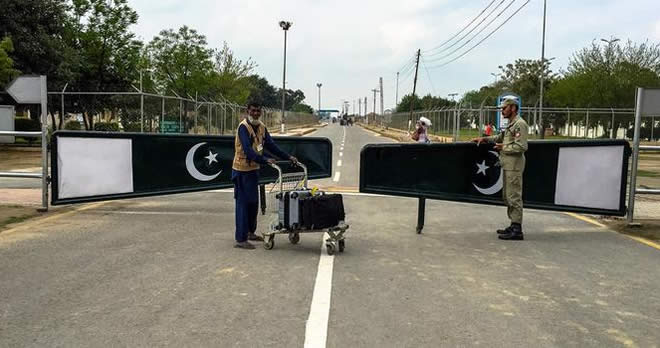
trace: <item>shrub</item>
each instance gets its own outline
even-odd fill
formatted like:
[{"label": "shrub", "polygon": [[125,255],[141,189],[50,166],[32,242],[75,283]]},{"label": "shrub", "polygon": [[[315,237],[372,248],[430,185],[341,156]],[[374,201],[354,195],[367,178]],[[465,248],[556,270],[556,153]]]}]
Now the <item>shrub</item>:
[{"label": "shrub", "polygon": [[[27,118],[15,118],[15,131],[21,131],[30,132],[41,131],[41,125],[40,121]],[[32,137],[17,137],[17,139],[22,139],[30,145],[36,142],[40,142],[40,139]]]},{"label": "shrub", "polygon": [[82,128],[82,126],[80,122],[76,120],[72,120],[65,123],[63,129],[66,130],[81,130]]},{"label": "shrub", "polygon": [[125,132],[139,132],[141,131],[141,127],[139,122],[129,122],[124,125],[123,130]]},{"label": "shrub", "polygon": [[16,118],[15,121],[15,130],[18,131],[40,131],[41,129],[41,123],[37,120],[35,120],[27,118]]},{"label": "shrub", "polygon": [[99,122],[94,124],[94,131],[113,132],[119,132],[119,124],[115,122]]}]

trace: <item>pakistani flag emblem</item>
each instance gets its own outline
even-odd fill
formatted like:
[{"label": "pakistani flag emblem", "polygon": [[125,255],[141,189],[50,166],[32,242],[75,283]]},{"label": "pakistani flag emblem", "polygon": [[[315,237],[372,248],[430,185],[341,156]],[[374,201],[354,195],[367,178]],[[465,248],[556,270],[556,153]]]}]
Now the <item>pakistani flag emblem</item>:
[{"label": "pakistani flag emblem", "polygon": [[503,175],[501,166],[499,162],[499,153],[493,150],[486,152],[479,152],[484,154],[479,156],[473,168],[474,169],[472,177],[472,186],[481,194],[490,196],[500,192],[503,187]]},{"label": "pakistani flag emblem", "polygon": [[[199,155],[197,153],[199,148],[206,144],[206,142],[202,142],[191,147],[186,156],[186,168],[189,174],[196,180],[204,182],[210,181],[218,177],[223,172],[219,167],[219,162],[217,158],[218,152],[207,146],[208,149]],[[205,172],[209,172],[216,168],[217,173],[207,174],[202,173],[198,167],[202,167]],[[207,152],[208,152],[208,156],[202,156]]]}]

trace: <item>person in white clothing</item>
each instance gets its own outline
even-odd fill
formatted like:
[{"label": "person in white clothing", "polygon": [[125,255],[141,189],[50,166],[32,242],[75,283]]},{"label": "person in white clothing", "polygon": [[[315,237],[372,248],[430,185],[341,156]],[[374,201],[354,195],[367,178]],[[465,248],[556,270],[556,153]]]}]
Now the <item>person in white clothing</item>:
[{"label": "person in white clothing", "polygon": [[411,134],[412,139],[419,143],[431,143],[428,135],[428,129],[432,124],[429,119],[425,117],[421,117],[417,122],[415,131]]}]

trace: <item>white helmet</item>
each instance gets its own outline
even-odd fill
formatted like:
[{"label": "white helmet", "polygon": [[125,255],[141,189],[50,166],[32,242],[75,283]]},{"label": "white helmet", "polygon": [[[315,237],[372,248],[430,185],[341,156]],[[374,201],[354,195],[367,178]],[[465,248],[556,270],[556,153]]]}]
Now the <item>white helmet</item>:
[{"label": "white helmet", "polygon": [[421,117],[419,120],[423,125],[427,126],[431,126],[432,124],[432,123],[429,119],[425,117]]}]

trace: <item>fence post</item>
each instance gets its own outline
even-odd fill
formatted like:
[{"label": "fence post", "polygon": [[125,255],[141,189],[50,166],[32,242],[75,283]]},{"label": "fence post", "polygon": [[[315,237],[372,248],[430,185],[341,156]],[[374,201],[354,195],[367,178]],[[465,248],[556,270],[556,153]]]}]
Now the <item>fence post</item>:
[{"label": "fence post", "polygon": [[159,133],[162,133],[163,131],[163,125],[165,121],[165,98],[163,94],[162,99],[161,117],[161,121],[159,123]]},{"label": "fence post", "polygon": [[42,206],[38,211],[44,212],[48,211],[48,195],[49,181],[48,172],[49,174],[48,165],[48,150],[47,143],[48,141],[47,136],[48,132],[47,103],[48,94],[47,89],[47,77],[43,75],[40,76],[41,84],[40,88],[41,100],[41,133],[42,171]]},{"label": "fence post", "polygon": [[641,110],[643,103],[644,88],[637,88],[635,115],[635,123],[633,143],[633,153],[631,173],[630,184],[627,218],[628,224],[632,224],[634,216],[634,209],[636,189],[636,182],[638,167],[639,154],[641,119]]},{"label": "fence post", "polygon": [[[68,83],[66,83],[61,93],[61,120],[62,124],[60,124],[60,130],[63,126],[63,125],[65,118],[65,114],[64,116],[65,110],[65,92],[68,86]],[[55,123],[53,126],[55,130]]]},{"label": "fence post", "polygon": [[589,127],[590,129],[589,120],[589,108],[587,108],[586,119],[586,131],[585,138],[589,138]]},{"label": "fence post", "polygon": [[613,108],[611,107],[612,116],[610,136],[611,139],[615,139],[614,129],[615,115]]}]

